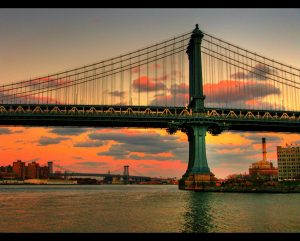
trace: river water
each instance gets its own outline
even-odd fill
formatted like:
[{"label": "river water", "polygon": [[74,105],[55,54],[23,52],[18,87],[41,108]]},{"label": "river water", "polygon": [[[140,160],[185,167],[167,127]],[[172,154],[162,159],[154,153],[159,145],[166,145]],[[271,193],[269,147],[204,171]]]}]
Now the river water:
[{"label": "river water", "polygon": [[124,232],[137,233],[168,232],[229,232],[233,233],[240,232],[300,232],[300,194],[282,194],[226,193],[206,193],[178,190],[177,185],[55,185],[25,185],[0,185],[0,232],[77,232],[81,233]]}]

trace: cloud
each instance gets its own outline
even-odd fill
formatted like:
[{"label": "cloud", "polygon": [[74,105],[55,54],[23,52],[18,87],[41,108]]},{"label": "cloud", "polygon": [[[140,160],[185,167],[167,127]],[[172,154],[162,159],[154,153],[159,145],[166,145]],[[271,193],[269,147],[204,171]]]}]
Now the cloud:
[{"label": "cloud", "polygon": [[13,133],[9,128],[0,128],[0,135],[14,134]]},{"label": "cloud", "polygon": [[145,92],[150,91],[158,91],[166,88],[166,86],[165,84],[161,82],[156,82],[159,80],[163,80],[161,79],[157,79],[157,81],[155,81],[146,76],[141,76],[140,78],[133,80],[132,87],[133,87],[135,91]]},{"label": "cloud", "polygon": [[38,142],[39,142],[40,147],[41,146],[45,146],[53,144],[58,144],[62,141],[71,139],[69,138],[61,137],[57,138],[53,138],[44,136],[41,136],[41,137]]},{"label": "cloud", "polygon": [[[113,140],[119,143],[124,143],[122,144],[130,145],[134,147],[131,151],[137,151],[135,150],[141,151],[147,153],[160,153],[173,147],[172,141],[176,141],[180,137],[174,136],[169,136],[171,135],[165,136],[160,135],[157,133],[135,133],[134,135],[130,134],[122,133],[114,132],[116,133],[92,133],[88,135],[91,140]],[[160,144],[152,146],[153,144],[158,142]]]},{"label": "cloud", "polygon": [[[237,153],[242,151],[243,150],[248,149],[249,152],[249,149],[249,148],[251,149],[251,146],[249,147],[249,144],[247,143],[242,143],[244,144],[238,143],[230,143],[226,144],[222,143],[218,144],[214,143],[215,144],[207,144],[208,148],[209,146],[210,151],[218,153],[223,153],[224,149],[225,150],[229,152],[233,152]],[[251,152],[252,150],[250,150]]]},{"label": "cloud", "polygon": [[283,138],[279,136],[269,135],[261,133],[256,133],[258,134],[244,134],[243,137],[248,140],[251,141],[252,144],[261,144],[262,142],[262,138],[264,137],[266,138],[266,142],[267,144],[270,143],[275,144],[275,143],[279,145],[283,140]]},{"label": "cloud", "polygon": [[107,163],[105,162],[92,162],[88,161],[86,162],[77,162],[76,164],[81,166],[90,167],[96,167],[103,166],[107,166]]},{"label": "cloud", "polygon": [[141,155],[132,154],[128,156],[128,159],[139,160],[149,160],[162,161],[166,161],[172,159],[174,159],[174,157],[167,156],[155,155],[145,155],[141,156]]},{"label": "cloud", "polygon": [[24,133],[24,131],[22,130],[17,130],[12,133],[17,134]]},{"label": "cloud", "polygon": [[116,160],[128,159],[128,155],[130,154],[130,151],[125,149],[124,144],[115,144],[111,146],[108,151],[98,152],[97,155],[100,156],[111,156]]},{"label": "cloud", "polygon": [[244,101],[244,102],[260,97],[265,97],[269,95],[278,95],[281,93],[280,89],[270,84],[264,84],[258,83],[251,81],[246,82],[242,82],[234,80],[221,80],[220,82],[211,84],[209,83],[205,84],[203,88],[206,98],[205,100],[207,105],[214,103],[218,103],[216,104],[227,102],[231,102]]},{"label": "cloud", "polygon": [[180,83],[182,84],[174,84],[167,90],[171,93],[167,95],[163,94],[158,94],[151,100],[150,105],[169,106],[184,106],[188,105],[189,95],[189,86],[184,83]]},{"label": "cloud", "polygon": [[74,147],[99,147],[105,145],[105,142],[100,140],[96,141],[92,141],[78,142],[74,144]]},{"label": "cloud", "polygon": [[253,109],[266,109],[270,110],[277,109],[283,110],[286,108],[281,104],[276,103],[276,104],[268,102],[255,99],[252,99],[245,101],[245,103],[239,106],[242,108]]},{"label": "cloud", "polygon": [[230,77],[234,79],[245,79],[243,78],[247,79],[248,78],[248,74],[247,74],[244,72],[237,72],[230,75]]},{"label": "cloud", "polygon": [[237,72],[233,74],[231,74],[231,78],[238,79],[251,79],[260,80],[264,80],[268,79],[268,75],[271,74],[275,74],[277,71],[275,69],[271,69],[269,66],[262,64],[257,64],[249,71],[245,73],[246,72]]},{"label": "cloud", "polygon": [[155,167],[152,165],[140,164],[139,167],[144,168],[154,169]]},{"label": "cloud", "polygon": [[174,95],[166,95],[168,96],[162,95],[158,95],[153,99],[151,100],[150,105],[167,106],[187,106],[188,104],[189,94],[179,94],[181,93]]},{"label": "cloud", "polygon": [[189,94],[189,86],[187,84],[183,83],[179,84],[172,85],[170,90],[171,94],[171,95],[184,94],[182,95],[186,94]]},{"label": "cloud", "polygon": [[53,133],[59,135],[65,136],[66,135],[75,135],[77,136],[85,132],[91,131],[90,130],[89,128],[79,128],[63,127],[59,127],[57,128],[53,128],[48,132]]},{"label": "cloud", "polygon": [[100,156],[104,155],[107,156],[112,156],[116,160],[124,159],[145,160],[179,160],[178,156],[175,155],[176,151],[184,149],[188,150],[187,149],[187,144],[180,141],[178,136],[169,136],[171,135],[164,136],[154,132],[142,133],[144,132],[133,132],[129,132],[125,133],[119,132],[99,133],[95,133],[89,134],[89,138],[92,140],[113,141],[117,143],[110,146],[109,150],[96,153]]},{"label": "cloud", "polygon": [[[271,84],[252,81],[224,80],[219,81],[221,82],[215,83],[208,83],[204,84],[203,89],[205,97],[205,105],[210,107],[215,106],[221,107],[225,104],[230,104],[231,107],[248,108],[267,109],[284,108],[280,104],[276,106],[272,102],[270,103],[260,99],[273,95],[277,95],[281,94],[280,89]],[[182,84],[172,85],[168,90],[169,94],[158,94],[151,100],[150,105],[171,106],[187,106],[189,102],[189,86],[183,82]]]},{"label": "cloud", "polygon": [[79,156],[73,156],[72,158],[76,160],[83,160],[83,157]]},{"label": "cloud", "polygon": [[124,97],[126,93],[125,91],[120,91],[116,90],[108,93],[111,95],[117,97]]},{"label": "cloud", "polygon": [[[243,82],[235,80],[222,80],[217,83],[210,83],[204,84],[203,89],[205,97],[206,95],[205,102],[206,106],[222,106],[222,104],[228,103],[233,106],[236,106],[242,108],[266,108],[273,109],[275,108],[274,104],[259,100],[256,98],[263,98],[272,95],[278,95],[281,93],[280,89],[270,84],[265,84],[259,83],[252,81]],[[184,83],[182,84],[174,85],[173,84],[169,90],[171,94],[167,95],[157,95],[151,100],[150,105],[173,106],[184,106],[188,105],[189,101],[189,86]],[[275,107],[277,108],[280,106]]]},{"label": "cloud", "polygon": [[255,157],[258,153],[256,149],[251,145],[243,143],[241,144],[229,143],[231,144],[207,144],[207,156],[208,164],[211,169],[218,167],[224,163],[227,167],[235,167],[240,166],[247,171],[249,166],[252,162],[259,161]]}]

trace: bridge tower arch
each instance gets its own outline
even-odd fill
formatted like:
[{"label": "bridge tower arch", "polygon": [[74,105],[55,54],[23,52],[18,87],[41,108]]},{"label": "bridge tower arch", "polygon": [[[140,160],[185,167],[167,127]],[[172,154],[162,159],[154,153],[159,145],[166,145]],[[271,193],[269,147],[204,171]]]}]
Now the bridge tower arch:
[{"label": "bridge tower arch", "polygon": [[[208,166],[206,154],[206,146],[205,137],[209,126],[204,124],[200,125],[187,124],[187,126],[182,130],[187,134],[189,143],[189,156],[188,167],[185,173],[179,183],[179,189],[193,190],[200,189],[204,186],[211,183],[211,179],[212,175]],[[202,66],[201,59],[201,42],[204,35],[196,23],[196,27],[193,31],[186,52],[188,54],[189,64],[189,108],[191,108],[193,114],[199,114],[204,113],[204,104],[205,96],[203,92]]]}]

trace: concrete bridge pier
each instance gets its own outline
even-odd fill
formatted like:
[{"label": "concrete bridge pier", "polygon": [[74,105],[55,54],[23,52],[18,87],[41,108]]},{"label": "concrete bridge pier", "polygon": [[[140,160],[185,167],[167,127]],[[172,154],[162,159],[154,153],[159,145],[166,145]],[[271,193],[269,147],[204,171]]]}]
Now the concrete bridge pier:
[{"label": "concrete bridge pier", "polygon": [[213,174],[211,173],[207,163],[206,150],[205,138],[208,126],[203,125],[199,126],[191,126],[187,128],[184,132],[188,135],[189,147],[189,160],[188,167],[186,173],[182,177],[179,182],[179,189],[186,190],[200,190],[207,186],[213,185]]}]

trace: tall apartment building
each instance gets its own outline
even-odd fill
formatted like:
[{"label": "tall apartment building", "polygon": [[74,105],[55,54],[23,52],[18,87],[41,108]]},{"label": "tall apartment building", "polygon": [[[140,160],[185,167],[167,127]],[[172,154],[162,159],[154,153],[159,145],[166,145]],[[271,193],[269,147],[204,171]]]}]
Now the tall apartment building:
[{"label": "tall apartment building", "polygon": [[290,146],[283,147],[281,146],[277,146],[277,150],[278,170],[278,179],[281,180],[287,180],[300,179],[300,146],[294,146],[290,145]]},{"label": "tall apartment building", "polygon": [[48,163],[48,177],[51,177],[53,174],[53,163],[54,162],[50,161]]},{"label": "tall apartment building", "polygon": [[39,178],[42,179],[48,179],[49,177],[49,170],[48,166],[43,166],[39,168],[40,172],[39,173]]},{"label": "tall apartment building", "polygon": [[24,181],[25,177],[25,162],[23,162],[20,160],[16,161],[18,162],[13,162],[13,173],[17,174],[16,175],[16,178],[21,179],[23,179]]},{"label": "tall apartment building", "polygon": [[40,171],[40,167],[38,163],[34,162],[30,163],[29,163],[27,167],[27,173],[26,177],[30,179],[34,179],[39,178]]}]

